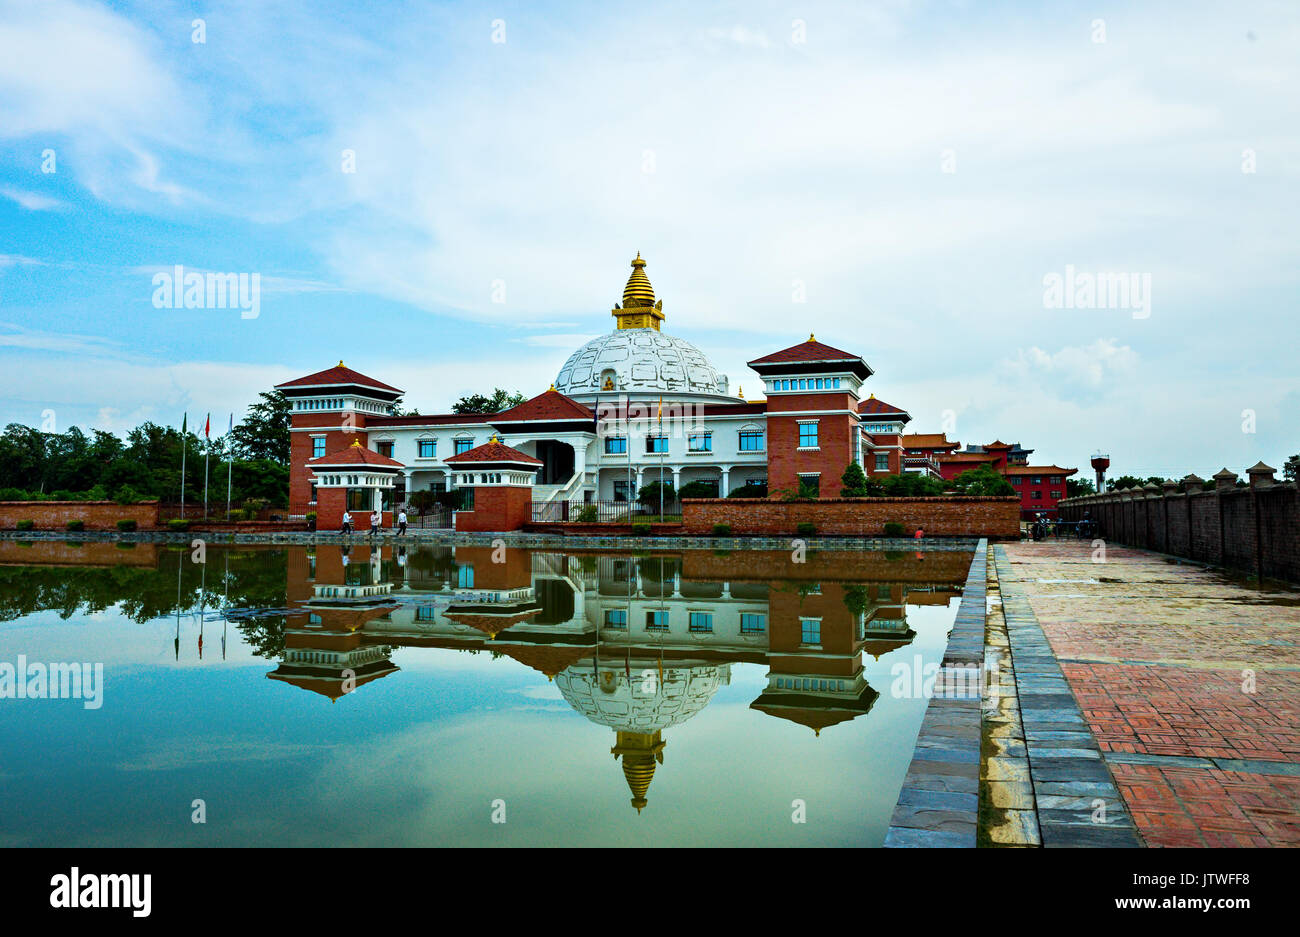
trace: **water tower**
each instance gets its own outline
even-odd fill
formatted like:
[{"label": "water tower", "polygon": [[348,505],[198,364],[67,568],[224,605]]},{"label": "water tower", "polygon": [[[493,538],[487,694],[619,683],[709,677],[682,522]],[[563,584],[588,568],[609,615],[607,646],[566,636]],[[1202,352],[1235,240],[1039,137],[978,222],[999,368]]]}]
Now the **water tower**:
[{"label": "water tower", "polygon": [[1104,475],[1110,464],[1109,456],[1100,452],[1095,452],[1091,459],[1091,464],[1096,473],[1096,489],[1098,493],[1103,492]]}]

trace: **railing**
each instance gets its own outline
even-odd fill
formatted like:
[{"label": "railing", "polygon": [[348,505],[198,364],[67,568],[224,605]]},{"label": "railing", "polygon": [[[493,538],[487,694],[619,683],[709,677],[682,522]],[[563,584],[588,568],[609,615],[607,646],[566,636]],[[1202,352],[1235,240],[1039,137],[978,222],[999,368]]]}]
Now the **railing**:
[{"label": "railing", "polygon": [[657,521],[661,518],[670,523],[680,521],[682,510],[680,500],[665,500],[662,512],[657,501],[649,503],[618,501],[566,501],[533,501],[532,506],[532,521],[537,522],[629,523]]}]

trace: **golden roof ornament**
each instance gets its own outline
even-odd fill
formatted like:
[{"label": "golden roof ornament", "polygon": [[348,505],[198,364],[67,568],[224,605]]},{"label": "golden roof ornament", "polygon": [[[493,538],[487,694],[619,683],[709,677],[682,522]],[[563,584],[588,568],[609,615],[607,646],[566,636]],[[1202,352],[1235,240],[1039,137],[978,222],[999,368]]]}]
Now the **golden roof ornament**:
[{"label": "golden roof ornament", "polygon": [[645,272],[646,261],[642,259],[638,251],[636,258],[632,262],[633,270],[624,289],[621,308],[617,303],[612,311],[612,315],[617,319],[617,329],[634,329],[647,328],[660,329],[660,323],[664,318],[662,310],[662,301],[656,301],[653,288]]},{"label": "golden roof ornament", "polygon": [[339,364],[338,362],[338,367],[342,368],[344,365],[343,359],[340,359]]}]

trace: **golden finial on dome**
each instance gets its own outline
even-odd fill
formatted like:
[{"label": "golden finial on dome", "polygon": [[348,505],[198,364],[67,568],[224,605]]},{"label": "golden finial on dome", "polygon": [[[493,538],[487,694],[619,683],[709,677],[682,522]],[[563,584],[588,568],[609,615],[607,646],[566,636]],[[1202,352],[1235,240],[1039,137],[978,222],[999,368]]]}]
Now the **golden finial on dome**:
[{"label": "golden finial on dome", "polygon": [[809,337],[808,342],[814,342],[815,340],[815,336],[814,334],[810,332],[810,336]]},{"label": "golden finial on dome", "polygon": [[743,385],[738,386],[738,394],[739,398],[744,399]]},{"label": "golden finial on dome", "polygon": [[646,263],[638,251],[636,258],[632,262],[633,270],[625,286],[621,308],[617,304],[612,313],[616,318],[618,329],[660,328],[660,321],[664,318],[661,302],[656,302],[653,288],[644,270]]},{"label": "golden finial on dome", "polygon": [[499,443],[499,438],[495,433],[490,437],[489,444],[495,444]]},{"label": "golden finial on dome", "polygon": [[360,448],[361,446],[360,441],[355,439],[354,440],[352,444],[352,447],[356,448]]},{"label": "golden finial on dome", "polygon": [[555,392],[556,388],[554,383],[551,383],[548,392]]},{"label": "golden finial on dome", "polygon": [[338,367],[342,368],[344,365],[343,359],[340,359],[339,364],[338,362]]}]

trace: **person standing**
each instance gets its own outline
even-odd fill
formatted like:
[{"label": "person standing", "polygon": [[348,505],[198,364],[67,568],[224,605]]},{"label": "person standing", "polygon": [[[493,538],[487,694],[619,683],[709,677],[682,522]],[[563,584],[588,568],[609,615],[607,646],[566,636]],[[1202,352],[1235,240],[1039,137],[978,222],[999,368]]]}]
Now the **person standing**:
[{"label": "person standing", "polygon": [[407,516],[404,507],[399,511],[398,520],[398,535],[400,536],[405,534],[407,527]]}]

